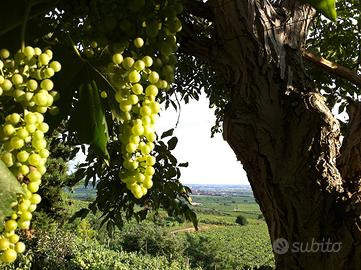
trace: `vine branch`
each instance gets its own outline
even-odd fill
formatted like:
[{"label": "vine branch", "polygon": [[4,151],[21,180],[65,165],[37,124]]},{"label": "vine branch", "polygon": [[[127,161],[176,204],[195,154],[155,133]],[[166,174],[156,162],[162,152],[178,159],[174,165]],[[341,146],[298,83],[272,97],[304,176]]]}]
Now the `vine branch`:
[{"label": "vine branch", "polygon": [[345,79],[351,82],[357,86],[357,87],[361,87],[361,76],[359,75],[354,71],[348,68],[328,60],[324,58],[318,56],[309,51],[304,51],[302,52],[304,59],[318,67],[319,67],[324,70],[341,78]]}]

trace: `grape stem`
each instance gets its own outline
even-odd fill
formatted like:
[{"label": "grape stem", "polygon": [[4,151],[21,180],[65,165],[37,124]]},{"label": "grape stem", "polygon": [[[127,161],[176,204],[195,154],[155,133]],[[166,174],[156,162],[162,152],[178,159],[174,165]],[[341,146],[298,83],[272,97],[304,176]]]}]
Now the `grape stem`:
[{"label": "grape stem", "polygon": [[24,19],[21,31],[21,50],[24,51],[25,47],[25,35],[27,22],[29,18],[29,16],[32,6],[31,0],[29,0],[27,5],[26,8],[24,15]]}]

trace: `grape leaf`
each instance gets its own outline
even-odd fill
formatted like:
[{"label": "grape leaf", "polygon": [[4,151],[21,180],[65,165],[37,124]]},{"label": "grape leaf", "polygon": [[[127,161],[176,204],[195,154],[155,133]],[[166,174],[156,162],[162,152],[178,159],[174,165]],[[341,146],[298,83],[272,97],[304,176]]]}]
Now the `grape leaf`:
[{"label": "grape leaf", "polygon": [[98,153],[107,159],[109,159],[109,154],[107,150],[108,139],[109,140],[107,123],[103,109],[101,105],[99,93],[96,83],[93,81],[81,85],[79,91],[79,101],[75,105],[75,107],[70,119],[69,126],[70,130],[74,131],[79,142],[82,143],[88,144]]},{"label": "grape leaf", "polygon": [[20,184],[15,177],[1,160],[0,161],[0,199],[1,197],[0,206],[0,230],[3,223],[4,222],[2,222],[6,216],[10,216],[12,214],[11,203],[15,202],[17,199],[17,195],[18,193],[22,193],[22,189]]},{"label": "grape leaf", "polygon": [[305,3],[312,5],[317,11],[321,13],[325,16],[331,20],[335,22],[336,20],[337,14],[335,4],[335,0],[301,0]]}]

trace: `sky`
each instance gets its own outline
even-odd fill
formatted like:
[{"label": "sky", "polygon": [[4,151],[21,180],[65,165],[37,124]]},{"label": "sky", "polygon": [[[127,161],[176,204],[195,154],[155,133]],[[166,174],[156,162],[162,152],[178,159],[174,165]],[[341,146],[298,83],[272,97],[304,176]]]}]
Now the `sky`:
[{"label": "sky", "polygon": [[[178,144],[173,153],[179,162],[189,162],[189,166],[181,170],[182,175],[180,181],[185,184],[248,184],[247,176],[242,167],[241,163],[237,161],[236,157],[229,145],[223,139],[221,134],[216,134],[214,138],[211,138],[211,128],[215,122],[215,117],[212,109],[208,108],[208,101],[205,96],[201,96],[199,101],[191,100],[189,104],[182,104],[180,119],[177,127],[175,130],[174,135],[178,137]],[[157,133],[159,134],[174,127],[177,121],[178,113],[171,107],[162,111],[156,125]]]},{"label": "sky", "polygon": [[[198,101],[192,99],[189,104],[181,104],[181,110],[180,119],[173,135],[177,136],[178,140],[177,146],[172,152],[179,162],[189,162],[189,166],[185,168],[181,168],[181,177],[180,181],[184,184],[224,184],[245,185],[249,185],[246,174],[242,167],[241,163],[236,160],[236,157],[229,145],[223,139],[221,134],[217,134],[211,139],[211,128],[215,122],[214,110],[208,107],[209,101],[202,95]],[[166,110],[162,109],[160,116],[156,125],[156,132],[160,135],[165,131],[175,127],[178,117],[178,113],[171,106]],[[80,151],[75,160],[70,163],[70,171],[75,171],[75,165],[85,160],[85,157]]]}]

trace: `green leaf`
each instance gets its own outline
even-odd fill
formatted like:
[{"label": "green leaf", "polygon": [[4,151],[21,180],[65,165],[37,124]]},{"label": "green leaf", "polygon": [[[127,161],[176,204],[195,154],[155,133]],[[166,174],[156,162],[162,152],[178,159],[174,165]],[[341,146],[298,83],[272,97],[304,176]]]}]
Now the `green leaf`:
[{"label": "green leaf", "polygon": [[171,150],[175,149],[176,145],[177,145],[178,141],[177,137],[173,137],[168,141],[167,145],[168,143],[168,149]]},{"label": "green leaf", "polygon": [[18,193],[22,193],[22,189],[20,184],[15,177],[2,161],[0,159],[0,199],[1,197],[0,206],[0,226],[2,226],[2,222],[6,216],[10,216],[12,214],[11,203],[15,202],[17,199],[17,195]]},{"label": "green leaf", "polygon": [[337,17],[336,7],[335,4],[335,0],[303,0],[304,3],[307,3],[313,6],[317,11],[321,13],[325,16],[331,20],[335,22]]},{"label": "green leaf", "polygon": [[81,85],[79,91],[79,101],[75,105],[74,111],[71,116],[69,126],[70,130],[74,131],[80,143],[88,144],[99,154],[108,159],[109,159],[109,154],[107,150],[107,146],[109,138],[107,123],[103,109],[101,105],[99,92],[95,82],[93,81],[88,83]]},{"label": "green leaf", "polygon": [[173,128],[171,129],[170,129],[162,133],[161,138],[162,139],[166,137],[172,136],[174,131],[174,128]]}]

